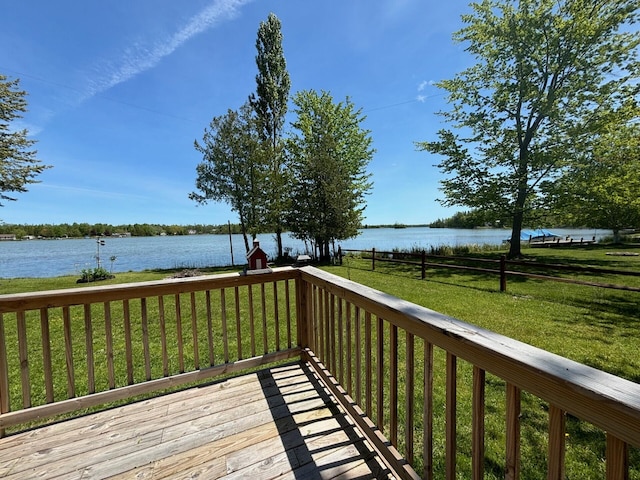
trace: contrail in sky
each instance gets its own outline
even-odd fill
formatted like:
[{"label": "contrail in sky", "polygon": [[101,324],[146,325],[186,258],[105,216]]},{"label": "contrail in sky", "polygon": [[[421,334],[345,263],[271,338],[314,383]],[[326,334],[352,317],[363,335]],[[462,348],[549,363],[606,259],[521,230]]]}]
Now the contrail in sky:
[{"label": "contrail in sky", "polygon": [[108,73],[101,78],[93,80],[88,90],[80,100],[84,101],[134,77],[154,67],[164,58],[168,56],[193,37],[224,21],[233,19],[239,14],[239,8],[253,0],[215,0],[213,3],[191,18],[188,22],[172,35],[155,41],[151,47],[135,44],[126,49],[122,58],[118,60],[117,64],[108,67]]}]

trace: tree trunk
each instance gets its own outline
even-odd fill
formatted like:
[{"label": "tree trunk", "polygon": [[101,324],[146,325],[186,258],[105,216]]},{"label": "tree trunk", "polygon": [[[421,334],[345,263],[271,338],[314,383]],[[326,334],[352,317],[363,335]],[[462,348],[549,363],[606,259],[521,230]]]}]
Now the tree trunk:
[{"label": "tree trunk", "polygon": [[523,224],[525,203],[526,202],[528,183],[528,145],[531,137],[529,133],[520,145],[518,175],[518,190],[514,208],[512,233],[509,252],[507,257],[511,259],[521,257],[521,242],[520,237]]},{"label": "tree trunk", "polygon": [[247,229],[245,223],[241,220],[240,224],[241,228],[241,230],[245,246],[245,250],[247,254],[250,251],[249,244],[247,233]]},{"label": "tree trunk", "polygon": [[276,233],[277,253],[277,258],[282,260],[283,256],[283,250],[282,235],[282,231],[281,227],[278,226],[276,229]]},{"label": "tree trunk", "polygon": [[620,231],[618,228],[614,228],[612,231],[613,235],[613,242],[614,244],[618,244],[622,242],[621,241]]},{"label": "tree trunk", "polygon": [[513,220],[512,235],[511,233],[510,248],[507,257],[510,259],[521,257],[521,241],[520,237],[522,228],[523,218],[523,212],[520,208],[514,215]]}]

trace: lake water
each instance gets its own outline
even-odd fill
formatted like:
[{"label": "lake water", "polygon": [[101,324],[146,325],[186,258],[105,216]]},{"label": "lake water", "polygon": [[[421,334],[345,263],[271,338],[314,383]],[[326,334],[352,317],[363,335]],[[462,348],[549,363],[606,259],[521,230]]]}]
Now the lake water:
[{"label": "lake water", "polygon": [[[194,235],[190,236],[170,236],[118,238],[104,237],[104,246],[100,245],[101,266],[114,273],[149,269],[194,268],[231,265],[232,261],[229,235]],[[98,246],[95,238],[76,239],[13,241],[0,241],[0,278],[49,277],[79,273],[82,269],[95,267]],[[510,236],[510,230],[500,229],[432,229],[425,226],[400,229],[387,228],[366,229],[357,237],[340,243],[343,249],[376,249],[382,251],[397,249],[427,249],[431,246],[477,244],[499,245]],[[612,234],[609,230],[577,230],[557,229],[552,232],[562,235],[569,235],[576,239],[596,236],[597,240]],[[233,262],[237,267],[246,264],[242,235],[232,235]],[[262,249],[272,258],[277,253],[274,234],[263,234],[258,236]],[[291,256],[306,252],[304,243],[285,234],[282,245],[291,249]]]}]

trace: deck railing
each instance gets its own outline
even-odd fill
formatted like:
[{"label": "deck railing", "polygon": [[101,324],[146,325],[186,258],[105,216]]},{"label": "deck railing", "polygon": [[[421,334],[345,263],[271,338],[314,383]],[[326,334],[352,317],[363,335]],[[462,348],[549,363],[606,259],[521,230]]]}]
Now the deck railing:
[{"label": "deck railing", "polygon": [[[640,447],[640,385],[473,326],[311,267],[276,269],[272,274],[215,276],[135,284],[0,296],[0,429],[48,416],[80,409],[297,356],[310,362],[337,398],[397,472],[405,478],[429,478],[441,471],[451,480],[459,473],[481,480],[487,467],[502,472],[506,478],[520,479],[520,470],[535,463],[527,455],[540,456],[541,442],[545,444],[547,478],[558,479],[565,477],[568,425],[579,419],[600,436],[607,479],[628,479],[630,446]],[[487,464],[487,449],[501,448],[503,465]],[[485,419],[500,416],[501,431]]]},{"label": "deck railing", "polygon": [[283,269],[266,276],[230,274],[9,295],[0,295],[0,435],[8,427],[183,385],[289,358],[299,357],[294,285],[297,272],[291,269]]}]

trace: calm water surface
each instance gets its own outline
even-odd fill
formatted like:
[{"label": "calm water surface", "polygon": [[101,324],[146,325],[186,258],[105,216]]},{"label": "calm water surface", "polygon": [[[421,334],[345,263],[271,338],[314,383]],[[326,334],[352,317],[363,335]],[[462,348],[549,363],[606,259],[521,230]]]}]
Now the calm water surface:
[{"label": "calm water surface", "polygon": [[[105,237],[105,246],[100,246],[101,265],[114,273],[149,269],[190,268],[231,265],[232,261],[229,235],[195,235],[181,236],[115,238]],[[0,241],[0,278],[39,277],[51,277],[79,273],[82,269],[96,267],[97,243],[95,238],[87,239],[37,240],[23,241]],[[344,249],[368,249],[375,248],[379,250],[408,249],[427,249],[431,246],[477,244],[488,244],[497,245],[510,236],[510,231],[503,229],[432,229],[425,226],[401,229],[365,229],[358,237],[339,243]],[[558,229],[553,232],[562,235],[571,235],[574,239],[594,237],[599,239],[612,234],[608,230],[574,230]],[[246,264],[242,235],[232,235],[233,262],[236,266]],[[275,256],[276,250],[275,238],[271,233],[258,236],[261,246],[270,257]],[[284,246],[291,249],[291,256],[306,252],[304,243],[285,235],[283,239]]]}]

